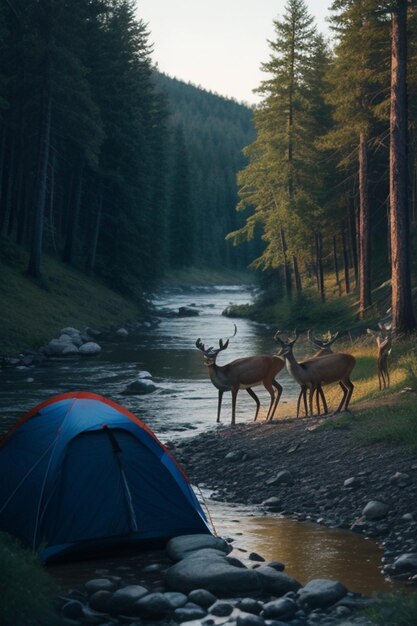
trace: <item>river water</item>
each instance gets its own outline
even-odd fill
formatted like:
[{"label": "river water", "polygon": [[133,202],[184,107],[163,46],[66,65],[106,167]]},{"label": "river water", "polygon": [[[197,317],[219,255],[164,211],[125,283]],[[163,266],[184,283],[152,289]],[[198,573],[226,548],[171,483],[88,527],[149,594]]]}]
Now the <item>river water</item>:
[{"label": "river water", "polygon": [[[210,382],[201,352],[196,349],[195,340],[200,337],[205,344],[218,346],[218,340],[233,335],[233,322],[220,314],[230,304],[242,304],[251,301],[252,291],[246,287],[220,286],[211,288],[194,289],[188,292],[162,292],[154,298],[155,307],[176,310],[181,306],[195,306],[200,314],[195,317],[163,317],[158,328],[130,334],[127,338],[103,341],[101,354],[92,358],[68,357],[64,359],[51,359],[33,369],[5,369],[1,372],[0,415],[0,433],[35,405],[56,394],[77,390],[95,392],[122,404],[150,426],[163,443],[216,427],[217,391]],[[383,552],[377,545],[352,533],[327,530],[313,524],[304,524],[274,516],[263,516],[254,510],[207,500],[218,534],[235,538],[237,555],[245,558],[244,550],[259,552],[267,559],[283,560],[289,573],[304,583],[315,577],[340,579],[351,590],[367,593],[391,588],[377,569]],[[272,337],[274,332],[252,321],[240,319],[236,321],[237,332],[226,351],[219,356],[218,363],[222,364],[239,357],[257,354],[273,354],[276,350]],[[158,388],[154,393],[143,396],[124,395],[126,384],[135,380],[140,369],[150,371]],[[288,404],[298,397],[299,388],[284,369],[278,377],[284,389],[277,416],[288,416]],[[237,422],[253,420],[256,405],[245,392],[240,391],[237,402]],[[231,394],[224,394],[222,420],[229,424],[231,413]],[[265,415],[269,405],[269,394],[261,388],[256,388],[263,407],[258,419]],[[84,564],[77,572],[80,580],[90,576],[95,565]],[[65,567],[60,569],[60,578],[65,577]],[[74,565],[69,570],[73,578]]]}]

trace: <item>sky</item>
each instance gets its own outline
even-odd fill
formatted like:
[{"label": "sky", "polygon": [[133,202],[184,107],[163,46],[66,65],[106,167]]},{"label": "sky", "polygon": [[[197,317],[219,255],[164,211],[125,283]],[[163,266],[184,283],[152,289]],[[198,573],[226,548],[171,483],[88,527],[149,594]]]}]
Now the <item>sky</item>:
[{"label": "sky", "polygon": [[[273,20],[282,16],[287,0],[138,0],[138,17],[148,24],[153,51],[152,58],[160,71],[185,82],[190,82],[207,90],[251,104],[258,102],[260,98],[251,92],[266,77],[260,69],[261,64],[269,59],[270,53],[267,40],[274,37]],[[325,35],[329,33],[326,17],[331,0],[306,0],[309,11],[315,18],[319,31]]]}]

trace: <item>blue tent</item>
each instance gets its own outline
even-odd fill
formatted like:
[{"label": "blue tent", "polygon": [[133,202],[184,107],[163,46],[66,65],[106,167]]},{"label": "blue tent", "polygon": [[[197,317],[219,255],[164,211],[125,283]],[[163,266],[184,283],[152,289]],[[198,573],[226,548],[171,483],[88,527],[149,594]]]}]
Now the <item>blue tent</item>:
[{"label": "blue tent", "polygon": [[183,534],[210,533],[207,520],[183,471],[150,429],[129,411],[108,399],[91,393],[78,392],[59,395],[36,407],[24,416],[0,442],[0,529],[17,537],[34,550],[40,548],[40,558],[45,562],[83,552],[139,542],[165,539]]}]

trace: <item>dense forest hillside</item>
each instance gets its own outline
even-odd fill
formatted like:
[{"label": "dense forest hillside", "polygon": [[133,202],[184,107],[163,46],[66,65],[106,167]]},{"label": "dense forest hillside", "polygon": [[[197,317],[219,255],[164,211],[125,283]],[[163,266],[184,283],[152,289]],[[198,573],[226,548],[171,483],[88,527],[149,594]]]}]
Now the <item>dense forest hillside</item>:
[{"label": "dense forest hillside", "polygon": [[[224,241],[228,233],[243,224],[243,217],[233,210],[238,202],[236,173],[247,163],[241,149],[255,138],[251,109],[246,106],[156,72],[155,77],[158,88],[168,96],[169,124],[172,129],[174,140],[172,156],[174,162],[171,171],[182,180],[183,189],[176,187],[171,206],[171,235],[176,234],[178,249],[187,249],[188,257],[198,266],[215,268],[222,267],[245,268],[253,256],[259,252],[259,244],[239,249]],[[179,250],[173,259],[174,263],[181,260]]]},{"label": "dense forest hillside", "polygon": [[45,253],[92,277],[96,277],[126,295],[139,297],[162,278],[167,268],[203,267],[244,268],[247,251],[236,250],[224,236],[243,223],[233,210],[237,202],[236,171],[245,164],[240,150],[254,138],[250,108],[156,73],[150,58],[149,33],[133,0],[44,0],[16,0],[0,4],[0,245],[6,251],[10,242],[29,252],[26,274],[39,283],[45,282],[43,262]]}]

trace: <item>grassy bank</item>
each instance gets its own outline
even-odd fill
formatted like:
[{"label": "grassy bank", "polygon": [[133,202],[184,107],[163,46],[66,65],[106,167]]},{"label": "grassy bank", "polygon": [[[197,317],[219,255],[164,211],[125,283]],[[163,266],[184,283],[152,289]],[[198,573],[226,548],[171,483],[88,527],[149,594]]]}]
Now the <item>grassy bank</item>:
[{"label": "grassy bank", "polygon": [[138,319],[143,313],[139,305],[123,297],[96,281],[46,256],[43,262],[43,281],[40,285],[25,275],[27,256],[19,248],[9,245],[6,251],[3,245],[0,260],[0,292],[2,296],[0,300],[0,353],[12,353],[27,348],[36,348],[48,341],[62,328],[69,325],[82,328],[86,326],[104,327]]}]

